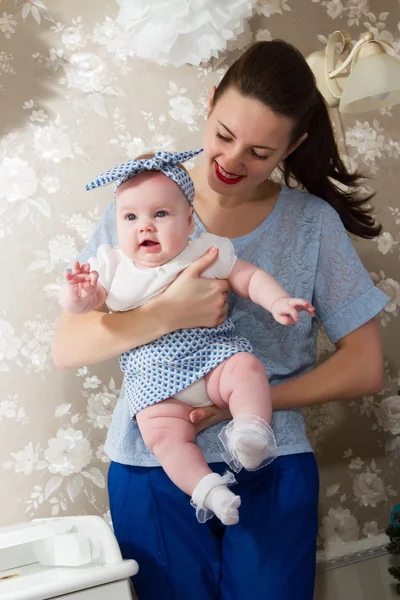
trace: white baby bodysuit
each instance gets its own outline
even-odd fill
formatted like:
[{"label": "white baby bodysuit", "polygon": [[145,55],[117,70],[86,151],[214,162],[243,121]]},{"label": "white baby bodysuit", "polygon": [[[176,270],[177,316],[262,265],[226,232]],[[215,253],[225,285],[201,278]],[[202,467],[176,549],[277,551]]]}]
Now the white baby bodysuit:
[{"label": "white baby bodysuit", "polygon": [[113,247],[107,244],[99,245],[96,257],[92,257],[88,261],[92,270],[99,271],[99,282],[105,289],[107,293],[107,307],[114,312],[130,310],[142,305],[162,293],[177,276],[182,271],[205,253],[213,244],[220,250],[217,259],[201,276],[208,278],[227,279],[237,259],[235,255],[233,245],[229,239],[204,232],[198,238],[191,240],[183,251],[175,258],[161,266],[143,269],[136,266],[122,251],[119,246]]}]

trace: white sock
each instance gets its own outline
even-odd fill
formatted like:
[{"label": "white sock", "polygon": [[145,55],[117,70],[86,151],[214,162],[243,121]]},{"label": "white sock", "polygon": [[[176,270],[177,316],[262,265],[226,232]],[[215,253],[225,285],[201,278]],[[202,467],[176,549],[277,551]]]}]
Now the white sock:
[{"label": "white sock", "polygon": [[241,501],[239,496],[235,495],[228,487],[225,483],[235,483],[232,473],[228,473],[222,477],[216,473],[210,473],[201,480],[193,492],[192,499],[192,503],[196,508],[196,514],[199,521],[203,522],[212,516],[211,511],[220,519],[223,524],[228,525],[236,524],[239,520],[238,509]]},{"label": "white sock", "polygon": [[241,501],[240,497],[234,494],[225,484],[213,488],[207,495],[204,502],[205,506],[214,512],[224,525],[233,525],[238,523],[239,517],[238,509],[240,505]]},{"label": "white sock", "polygon": [[253,418],[235,418],[232,423],[232,428],[229,434],[229,449],[234,458],[236,458],[246,470],[256,470],[272,453],[275,447],[275,439],[271,427],[259,417],[254,416]]}]

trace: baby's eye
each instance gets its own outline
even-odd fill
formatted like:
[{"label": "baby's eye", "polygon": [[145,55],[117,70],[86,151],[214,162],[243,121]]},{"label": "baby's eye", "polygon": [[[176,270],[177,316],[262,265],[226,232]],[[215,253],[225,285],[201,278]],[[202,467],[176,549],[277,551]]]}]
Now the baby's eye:
[{"label": "baby's eye", "polygon": [[163,210],[161,210],[156,213],[156,217],[162,217],[160,218],[167,216],[168,216],[168,215],[167,211]]},{"label": "baby's eye", "polygon": [[127,214],[125,218],[128,220],[132,221],[136,219],[136,216],[134,214],[130,213],[128,214]]}]

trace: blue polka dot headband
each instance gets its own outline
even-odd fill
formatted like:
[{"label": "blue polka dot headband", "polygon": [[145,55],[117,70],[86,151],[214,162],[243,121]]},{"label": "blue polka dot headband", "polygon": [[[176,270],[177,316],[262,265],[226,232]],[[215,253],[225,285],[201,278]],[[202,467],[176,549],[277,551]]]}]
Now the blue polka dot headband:
[{"label": "blue polka dot headband", "polygon": [[115,183],[116,189],[124,182],[145,171],[159,171],[178,184],[189,202],[192,206],[194,199],[194,185],[192,180],[186,171],[177,165],[186,161],[202,152],[202,148],[197,150],[178,152],[168,152],[160,151],[156,153],[154,157],[145,159],[133,160],[123,163],[108,170],[103,173],[86,185],[86,190],[94,189],[111,183]]}]

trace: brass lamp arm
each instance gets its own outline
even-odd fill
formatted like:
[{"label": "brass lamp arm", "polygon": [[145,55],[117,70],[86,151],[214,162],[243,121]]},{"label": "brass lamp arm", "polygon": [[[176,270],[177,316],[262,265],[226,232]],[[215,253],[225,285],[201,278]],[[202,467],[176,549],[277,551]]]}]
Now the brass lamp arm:
[{"label": "brass lamp arm", "polygon": [[339,53],[339,55],[349,48],[350,40],[350,36],[348,32],[335,31],[329,38],[326,50],[326,65],[328,78],[333,79],[345,70],[348,65],[352,63],[362,46],[369,44],[370,52],[375,54],[383,52],[382,46],[391,49],[394,53],[394,47],[388,42],[381,40],[375,40],[372,32],[366,32],[354,46],[345,60],[338,67],[334,68],[335,62],[335,54],[336,44],[340,43],[342,47]]},{"label": "brass lamp arm", "polygon": [[[340,36],[342,45],[341,54],[348,48],[350,41],[348,32],[335,31],[330,37],[327,45],[326,56],[327,66],[329,64],[334,65],[334,60],[335,48],[338,41],[336,38]],[[373,33],[366,33],[354,46],[348,56],[340,66],[333,70],[328,70],[328,76],[330,79],[334,78],[344,70],[352,61],[355,55],[362,45],[373,40]]]}]

